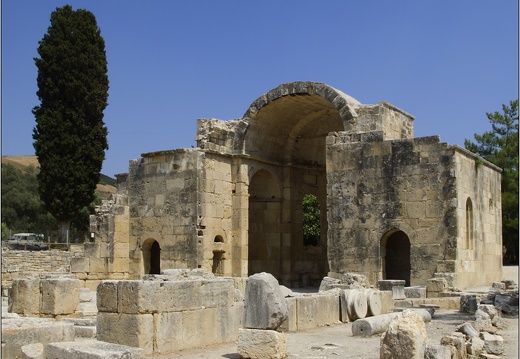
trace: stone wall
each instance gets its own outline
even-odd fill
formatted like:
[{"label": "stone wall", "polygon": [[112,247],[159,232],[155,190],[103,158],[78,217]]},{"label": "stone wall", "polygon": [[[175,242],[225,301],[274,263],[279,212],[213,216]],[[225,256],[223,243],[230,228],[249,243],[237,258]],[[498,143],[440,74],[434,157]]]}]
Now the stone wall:
[{"label": "stone wall", "polygon": [[459,222],[458,231],[457,256],[453,264],[457,273],[454,279],[458,287],[465,288],[501,280],[502,260],[501,196],[501,186],[500,169],[463,148],[457,148],[456,157],[455,176],[457,180],[457,204],[456,211]]},{"label": "stone wall", "polygon": [[328,137],[328,155],[327,159],[329,228],[329,260],[332,272],[351,272],[365,274],[373,284],[380,279],[401,279],[397,278],[385,278],[385,239],[399,230],[409,238],[410,254],[400,252],[399,256],[409,256],[410,285],[423,285],[436,271],[437,261],[444,259],[446,250],[456,243],[455,211],[450,206],[456,196],[453,175],[450,171],[453,167],[453,151],[445,144],[440,144],[437,136],[405,140],[384,141],[382,132],[364,134],[341,134]]},{"label": "stone wall", "polygon": [[97,339],[101,341],[139,347],[144,349],[145,354],[165,354],[188,348],[198,347],[236,340],[241,321],[243,306],[242,296],[231,278],[203,278],[189,277],[183,280],[171,279],[166,275],[139,281],[103,281],[98,288],[97,301],[98,306]]}]

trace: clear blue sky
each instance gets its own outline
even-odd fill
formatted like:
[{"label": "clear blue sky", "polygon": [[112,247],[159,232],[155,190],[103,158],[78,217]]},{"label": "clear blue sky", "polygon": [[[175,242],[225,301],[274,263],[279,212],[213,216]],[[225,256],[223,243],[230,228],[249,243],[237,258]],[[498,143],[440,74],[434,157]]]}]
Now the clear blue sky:
[{"label": "clear blue sky", "polygon": [[34,155],[32,132],[35,122],[31,109],[38,104],[36,80],[37,72],[33,59],[37,54],[38,42],[47,30],[51,12],[57,7],[70,3],[74,9],[85,8],[94,13],[106,43],[110,89],[104,120],[109,131],[109,146],[102,172],[107,175],[127,172],[129,160],[139,158],[141,153],[195,146],[196,122],[198,118],[231,119],[241,117],[254,100],[274,87],[289,81],[310,81],[323,82],[348,94],[364,104],[373,104],[383,100],[415,115],[415,136],[440,135],[442,141],[463,146],[464,139],[491,129],[485,113],[501,110],[501,105],[518,97],[518,2],[514,0],[430,0],[361,1],[357,0],[297,1],[194,0],[190,1],[144,0],[106,1],[3,0],[1,9],[2,39],[2,155]]}]

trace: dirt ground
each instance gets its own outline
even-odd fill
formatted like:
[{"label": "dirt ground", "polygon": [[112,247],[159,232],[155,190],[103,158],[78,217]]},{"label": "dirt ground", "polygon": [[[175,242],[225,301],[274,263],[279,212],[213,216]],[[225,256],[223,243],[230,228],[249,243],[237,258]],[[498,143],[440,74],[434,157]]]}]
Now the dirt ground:
[{"label": "dirt ground", "polygon": [[[303,359],[348,358],[379,359],[379,352],[380,334],[365,338],[352,336],[352,323],[347,323],[295,333],[287,333],[287,353],[289,359]],[[442,336],[454,331],[456,327],[466,321],[475,319],[472,315],[453,311],[437,311],[432,321],[426,325],[428,334],[428,342],[432,344],[439,344]],[[167,359],[171,358],[194,359],[239,359],[236,343],[227,343],[199,349],[186,350],[177,353],[173,356],[153,356],[153,358]],[[518,349],[518,318],[504,318],[508,327],[497,332],[504,338],[505,346],[505,353],[500,357],[510,359],[519,358]]]}]

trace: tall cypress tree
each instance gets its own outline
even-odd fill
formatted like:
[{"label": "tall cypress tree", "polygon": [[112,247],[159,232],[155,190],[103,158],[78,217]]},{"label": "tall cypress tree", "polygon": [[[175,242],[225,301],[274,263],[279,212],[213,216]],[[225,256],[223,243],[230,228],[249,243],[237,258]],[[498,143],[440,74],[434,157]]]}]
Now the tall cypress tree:
[{"label": "tall cypress tree", "polygon": [[34,147],[40,164],[38,179],[40,196],[47,209],[60,223],[60,232],[63,240],[72,220],[76,220],[93,201],[96,186],[99,181],[101,168],[108,148],[107,136],[108,131],[103,121],[103,112],[107,105],[109,83],[107,72],[107,64],[104,41],[94,15],[89,11],[81,9],[74,11],[69,4],[52,12],[48,30],[39,43],[38,52],[40,58],[34,58],[38,71],[37,83],[38,87],[37,96],[41,104],[33,109],[37,124],[33,130]]}]

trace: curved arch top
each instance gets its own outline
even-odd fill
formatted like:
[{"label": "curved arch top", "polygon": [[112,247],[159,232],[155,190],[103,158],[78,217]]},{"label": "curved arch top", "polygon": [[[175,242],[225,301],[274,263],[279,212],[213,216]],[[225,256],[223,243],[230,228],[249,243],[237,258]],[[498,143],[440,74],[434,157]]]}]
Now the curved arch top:
[{"label": "curved arch top", "polygon": [[296,82],[290,82],[282,84],[262,95],[253,102],[245,113],[243,118],[253,119],[259,111],[265,106],[271,102],[286,96],[309,95],[317,95],[322,97],[331,103],[338,111],[342,120],[349,120],[357,116],[356,109],[363,105],[352,97],[326,84],[317,82],[307,81],[300,81]]}]

